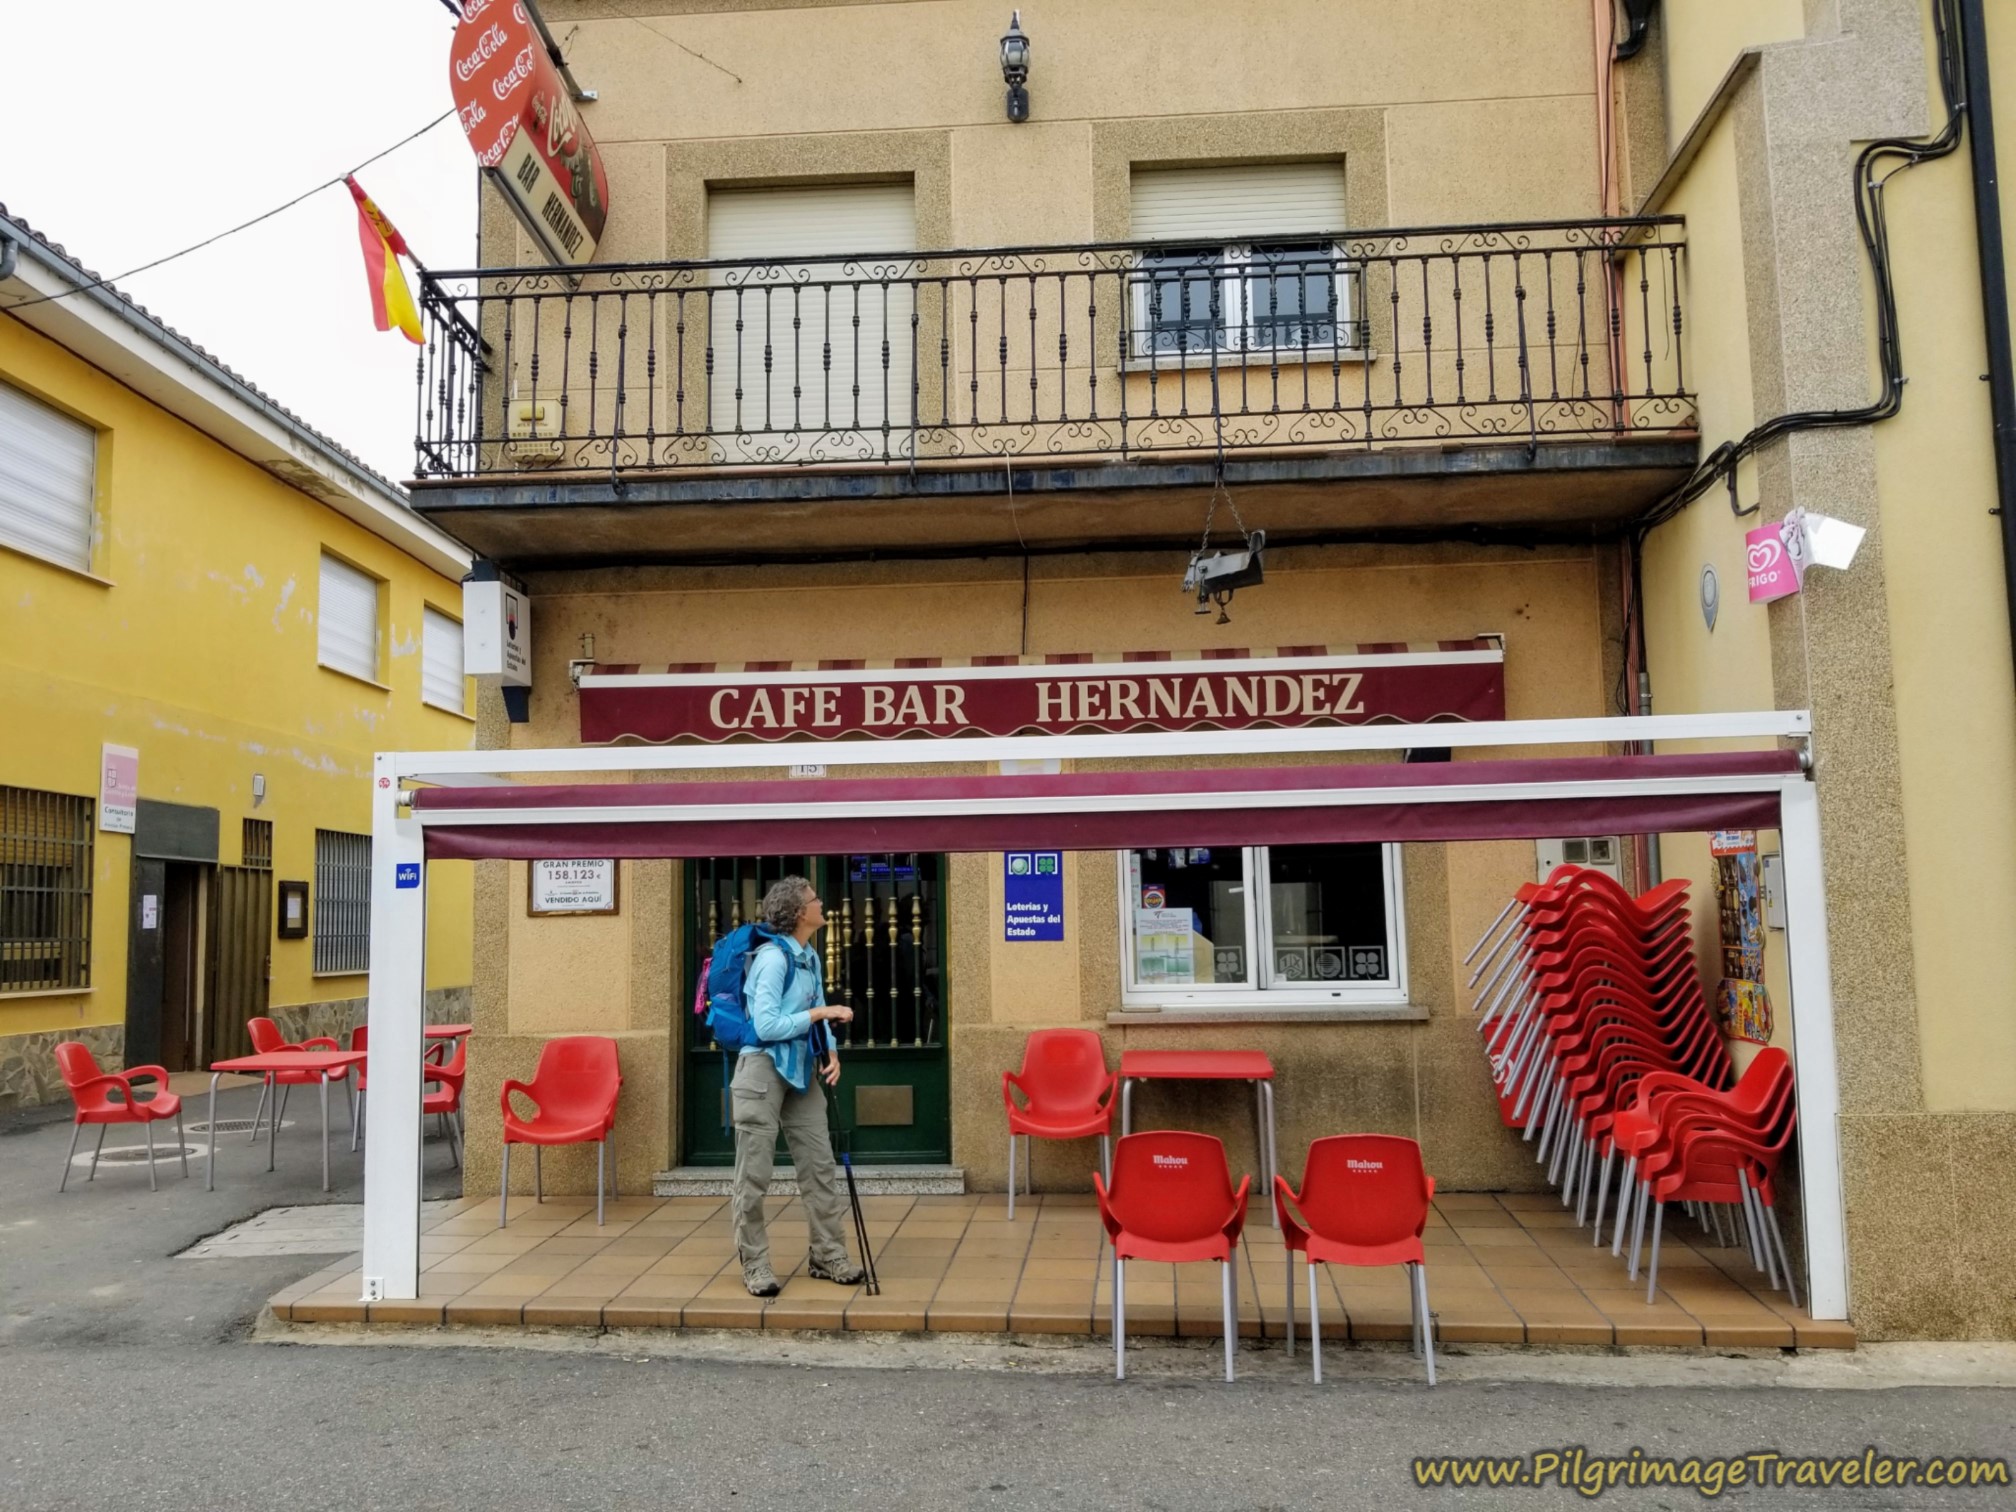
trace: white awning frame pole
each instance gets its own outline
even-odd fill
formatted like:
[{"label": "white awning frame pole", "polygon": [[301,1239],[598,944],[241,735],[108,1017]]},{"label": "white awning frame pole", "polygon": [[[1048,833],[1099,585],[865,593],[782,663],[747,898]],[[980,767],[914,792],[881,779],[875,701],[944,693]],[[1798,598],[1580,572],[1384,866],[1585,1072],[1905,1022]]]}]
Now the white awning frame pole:
[{"label": "white awning frame pole", "polygon": [[1815,1320],[1846,1320],[1849,1315],[1848,1259],[1838,1117],[1840,1104],[1818,792],[1811,783],[1791,783],[1782,790],[1780,827],[1796,1084],[1802,1208],[1808,1276],[1808,1307]]},{"label": "white awning frame pole", "polygon": [[[374,763],[372,899],[368,1001],[370,1120],[365,1156],[362,1296],[364,1301],[416,1299],[420,1269],[421,1113],[424,1046],[425,935],[425,865],[423,832],[417,820],[401,814],[397,755],[379,753]],[[409,885],[400,886],[402,867]]]}]

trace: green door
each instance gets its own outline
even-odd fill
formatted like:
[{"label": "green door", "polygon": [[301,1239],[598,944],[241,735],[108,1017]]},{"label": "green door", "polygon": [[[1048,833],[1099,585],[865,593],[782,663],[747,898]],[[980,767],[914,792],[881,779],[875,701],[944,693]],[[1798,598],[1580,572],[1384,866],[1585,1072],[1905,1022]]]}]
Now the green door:
[{"label": "green door", "polygon": [[[844,1071],[834,1110],[844,1145],[861,1164],[941,1164],[949,1161],[949,1067],[945,1048],[944,935],[946,865],[941,854],[879,853],[868,855],[720,858],[688,862],[685,988],[681,1001],[690,1005],[704,956],[721,937],[754,918],[764,891],[780,877],[794,872],[811,878],[825,903],[827,927],[812,943],[822,957],[828,1001],[853,1007],[856,1018],[840,1032]],[[696,1016],[684,1012],[684,1162],[695,1165],[732,1164],[732,1136],[724,1126],[723,1058]]]}]

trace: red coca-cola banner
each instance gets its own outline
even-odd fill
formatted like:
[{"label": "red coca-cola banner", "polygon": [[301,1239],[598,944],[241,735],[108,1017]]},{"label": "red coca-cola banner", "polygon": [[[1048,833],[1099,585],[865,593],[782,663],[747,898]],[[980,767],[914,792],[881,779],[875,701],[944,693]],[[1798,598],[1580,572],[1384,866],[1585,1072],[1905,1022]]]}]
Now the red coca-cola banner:
[{"label": "red coca-cola banner", "polygon": [[1503,651],[1463,641],[1461,649],[1395,650],[1353,655],[1267,655],[1198,660],[1075,657],[1032,664],[1004,657],[993,664],[799,667],[787,664],[655,668],[602,666],[581,675],[579,686],[583,742],[756,739],[985,735],[1181,729],[1502,719],[1504,715]]},{"label": "red coca-cola banner", "polygon": [[609,185],[597,146],[523,4],[516,0],[463,0],[451,50],[450,83],[460,120],[481,167],[503,193],[524,226],[555,263],[570,266],[591,262],[606,223]]}]

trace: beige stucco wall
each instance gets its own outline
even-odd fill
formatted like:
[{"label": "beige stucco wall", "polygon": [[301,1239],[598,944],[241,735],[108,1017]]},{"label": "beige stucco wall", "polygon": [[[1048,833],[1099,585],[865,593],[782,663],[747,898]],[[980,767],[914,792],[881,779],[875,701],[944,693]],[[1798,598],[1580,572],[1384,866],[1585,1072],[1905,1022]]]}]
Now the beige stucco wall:
[{"label": "beige stucco wall", "polygon": [[[486,718],[484,740],[532,747],[575,744],[579,714],[564,663],[592,633],[599,659],[645,662],[998,654],[1445,639],[1498,630],[1507,636],[1508,707],[1516,718],[1595,714],[1607,683],[1598,555],[1585,547],[1522,551],[1445,546],[1405,552],[1372,547],[1282,550],[1263,589],[1240,595],[1229,626],[1195,616],[1176,586],[1178,562],[1129,555],[1032,561],[1024,624],[1022,563],[985,561],[552,573],[533,579],[539,628],[530,724],[508,728]],[[1117,861],[1109,852],[1067,858],[1067,938],[1060,944],[1008,944],[999,937],[999,863],[986,856],[953,857],[948,891],[947,994],[955,1161],[981,1189],[1006,1182],[998,1074],[1018,1063],[1027,1031],[1046,1024],[1087,1023],[1104,1033],[1113,1059],[1126,1046],[1259,1046],[1279,1065],[1280,1150],[1291,1173],[1310,1137],[1362,1127],[1420,1136],[1438,1177],[1452,1187],[1526,1187],[1536,1179],[1529,1151],[1499,1126],[1485,1062],[1456,984],[1456,960],[1535,866],[1531,845],[1409,846],[1403,855],[1412,1022],[1108,1025],[1121,1004]],[[495,1089],[504,1077],[527,1075],[545,1038],[567,1031],[615,1034],[627,1077],[618,1150],[623,1182],[637,1185],[675,1162],[683,951],[677,938],[684,871],[677,863],[625,863],[623,913],[611,919],[528,919],[523,867],[487,864],[479,870],[476,1017],[479,1039],[469,1098],[472,1191],[496,1184]],[[1252,1165],[1250,1106],[1235,1093],[1153,1091],[1142,1113],[1219,1132],[1238,1159]],[[1039,1148],[1035,1170],[1039,1185],[1083,1187],[1090,1167],[1083,1148]],[[592,1181],[592,1157],[574,1151],[549,1158],[548,1185]]]}]

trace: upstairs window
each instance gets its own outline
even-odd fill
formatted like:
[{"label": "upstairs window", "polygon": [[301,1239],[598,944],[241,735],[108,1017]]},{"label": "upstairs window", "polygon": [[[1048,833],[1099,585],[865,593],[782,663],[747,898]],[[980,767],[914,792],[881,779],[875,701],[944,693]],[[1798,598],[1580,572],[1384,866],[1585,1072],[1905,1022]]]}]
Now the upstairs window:
[{"label": "upstairs window", "polygon": [[1136,171],[1131,188],[1134,238],[1172,243],[1142,252],[1133,282],[1131,355],[1138,359],[1182,358],[1255,352],[1268,354],[1356,352],[1365,346],[1362,322],[1356,314],[1356,274],[1330,236],[1345,224],[1342,166],[1318,163],[1229,168]]},{"label": "upstairs window", "polygon": [[0,544],[83,573],[92,570],[95,527],[96,431],[17,389],[0,382]]},{"label": "upstairs window", "polygon": [[464,670],[464,630],[460,622],[428,606],[423,609],[423,702],[457,714],[467,714],[466,685]]},{"label": "upstairs window", "polygon": [[374,683],[381,681],[379,664],[380,580],[326,553],[321,558],[318,615],[318,659],[322,666]]}]

